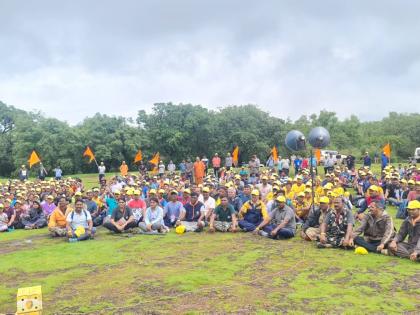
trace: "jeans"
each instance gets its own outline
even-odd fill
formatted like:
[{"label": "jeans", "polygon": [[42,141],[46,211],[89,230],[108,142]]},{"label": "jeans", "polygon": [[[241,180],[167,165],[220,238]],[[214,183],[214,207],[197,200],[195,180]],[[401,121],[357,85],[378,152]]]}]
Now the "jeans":
[{"label": "jeans", "polygon": [[372,252],[377,253],[377,248],[381,243],[381,241],[366,241],[363,237],[359,236],[358,236],[354,239],[354,243],[365,248],[368,252]]},{"label": "jeans", "polygon": [[[120,233],[123,231],[121,231],[113,224],[109,221],[106,222],[102,225],[109,230],[116,233]],[[124,227],[124,231],[129,229],[137,227],[137,225],[135,221],[132,221]]]},{"label": "jeans", "polygon": [[245,220],[240,220],[238,223],[239,227],[246,232],[254,231],[259,224],[261,223],[259,222],[255,224],[249,222]]},{"label": "jeans", "polygon": [[276,227],[277,226],[273,224],[269,224],[263,228],[264,232],[266,232],[268,233],[270,238],[274,238],[274,239],[278,238],[282,239],[286,239],[294,237],[295,234],[293,229],[287,228],[283,228],[279,229],[276,235],[272,236],[271,233]]}]

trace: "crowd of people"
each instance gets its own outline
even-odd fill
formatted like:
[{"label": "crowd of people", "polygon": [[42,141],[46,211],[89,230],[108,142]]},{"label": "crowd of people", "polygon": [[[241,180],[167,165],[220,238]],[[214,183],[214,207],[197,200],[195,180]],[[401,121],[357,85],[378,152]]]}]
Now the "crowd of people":
[{"label": "crowd of people", "polygon": [[[178,232],[246,232],[273,239],[288,239],[298,236],[307,241],[313,241],[318,248],[340,248],[347,249],[359,247],[371,252],[408,258],[414,261],[420,261],[420,169],[414,165],[394,167],[388,163],[383,165],[381,174],[374,174],[368,164],[355,169],[355,158],[350,155],[344,161],[326,161],[325,174],[316,174],[316,168],[311,172],[311,166],[317,165],[316,161],[299,157],[285,158],[279,157],[277,161],[268,161],[263,165],[255,154],[246,166],[236,167],[230,154],[223,158],[216,154],[210,159],[197,157],[193,163],[189,158],[176,165],[171,161],[166,165],[161,161],[152,172],[141,166],[137,174],[129,173],[128,167],[124,161],[120,167],[121,174],[107,178],[105,164],[99,165],[99,185],[87,190],[80,179],[62,176],[61,168],[53,179],[45,180],[45,176],[32,181],[20,174],[19,179],[9,181],[0,185],[0,231],[12,231],[16,229],[38,229],[47,227],[53,237],[67,237],[70,243],[94,238],[96,230],[99,226],[113,233],[166,234],[173,228]],[[399,230],[395,228],[394,219],[385,209],[391,205],[398,208],[397,217],[403,220]],[[292,164],[295,168],[294,177],[290,171]]]}]

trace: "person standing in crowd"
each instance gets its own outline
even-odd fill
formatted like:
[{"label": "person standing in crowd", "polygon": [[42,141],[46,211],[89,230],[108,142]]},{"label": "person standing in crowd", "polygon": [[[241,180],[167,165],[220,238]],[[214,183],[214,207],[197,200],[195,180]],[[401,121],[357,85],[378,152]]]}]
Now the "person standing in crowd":
[{"label": "person standing in crowd", "polygon": [[57,180],[61,180],[62,178],[63,171],[62,170],[60,167],[61,166],[57,166],[53,171],[54,171],[56,181]]},{"label": "person standing in crowd", "polygon": [[175,172],[176,168],[176,166],[171,159],[167,167],[167,169],[169,173],[170,176],[173,176]]},{"label": "person standing in crowd", "polygon": [[385,152],[382,152],[381,157],[381,169],[382,171],[386,168],[389,163],[389,159],[386,155]]},{"label": "person standing in crowd", "polygon": [[98,167],[99,177],[99,182],[101,182],[105,177],[106,168],[103,161],[102,161]]},{"label": "person standing in crowd", "polygon": [[209,159],[206,156],[205,154],[201,160],[204,163],[205,167],[205,176],[209,175],[208,174]]},{"label": "person standing in crowd", "polygon": [[120,173],[122,177],[126,177],[128,174],[128,166],[125,161],[122,161],[122,163],[120,167]]},{"label": "person standing in crowd", "polygon": [[225,166],[226,170],[230,171],[229,170],[232,168],[233,163],[233,159],[230,153],[231,152],[228,152],[226,157],[225,160]]},{"label": "person standing in crowd", "polygon": [[220,174],[221,160],[217,153],[215,153],[214,157],[212,159],[212,165],[214,173],[214,176],[218,179]]},{"label": "person standing in crowd", "polygon": [[372,163],[371,158],[372,157],[370,157],[368,152],[365,152],[365,156],[363,158],[363,165],[370,168]]},{"label": "person standing in crowd", "polygon": [[194,182],[193,181],[193,177],[194,165],[190,158],[187,159],[186,168],[186,176],[190,183]]},{"label": "person standing in crowd", "polygon": [[194,174],[195,184],[198,185],[203,183],[203,179],[205,174],[205,166],[198,156],[197,156],[193,166],[194,170]]},{"label": "person standing in crowd", "polygon": [[39,168],[38,177],[41,181],[45,180],[46,177],[48,173],[43,165],[43,164],[41,161],[39,164]]},{"label": "person standing in crowd", "polygon": [[18,176],[21,181],[24,181],[28,179],[29,177],[29,171],[27,170],[25,165],[22,165],[20,170],[19,171]]},{"label": "person standing in crowd", "polygon": [[300,156],[297,156],[294,161],[295,174],[296,176],[299,172],[301,168],[302,162],[302,160]]}]

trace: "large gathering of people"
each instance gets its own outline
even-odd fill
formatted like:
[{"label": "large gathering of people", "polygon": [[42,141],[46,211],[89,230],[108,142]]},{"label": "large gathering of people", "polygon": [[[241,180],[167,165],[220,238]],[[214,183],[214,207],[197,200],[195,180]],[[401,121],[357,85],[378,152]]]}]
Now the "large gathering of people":
[{"label": "large gathering of people", "polygon": [[[66,237],[70,243],[94,238],[96,229],[100,227],[114,233],[164,234],[180,226],[184,232],[246,232],[275,240],[292,238],[298,236],[320,248],[336,248],[349,249],[362,246],[369,252],[407,258],[420,262],[420,169],[414,165],[394,166],[385,161],[381,161],[381,174],[372,173],[372,162],[367,151],[360,167],[356,168],[355,159],[351,154],[339,162],[332,156],[327,156],[324,162],[324,174],[319,174],[316,168],[310,169],[318,162],[298,156],[280,157],[274,161],[272,155],[264,165],[254,154],[248,164],[235,167],[230,153],[223,157],[216,153],[212,158],[186,159],[176,166],[171,159],[167,166],[162,161],[151,171],[141,162],[138,172],[130,173],[126,163],[122,162],[119,175],[107,175],[105,163],[98,166],[99,181],[98,186],[86,189],[82,180],[64,176],[60,168],[56,167],[53,178],[47,179],[42,164],[37,179],[28,178],[28,172],[23,165],[18,179],[0,183],[0,231],[26,230],[46,228],[53,237]],[[396,229],[393,216],[385,210],[391,206],[397,207],[396,217],[403,220],[400,228]]]}]

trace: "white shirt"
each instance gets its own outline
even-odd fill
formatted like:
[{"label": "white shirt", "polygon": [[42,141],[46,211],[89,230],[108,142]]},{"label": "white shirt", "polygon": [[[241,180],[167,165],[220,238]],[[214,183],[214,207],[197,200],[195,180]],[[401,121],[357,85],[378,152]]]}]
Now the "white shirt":
[{"label": "white shirt", "polygon": [[104,175],[106,170],[106,167],[101,165],[101,166],[98,167],[99,173],[100,174]]},{"label": "white shirt", "polygon": [[[202,195],[200,195],[199,200],[200,201],[204,204],[204,209],[203,211],[205,215],[207,214],[210,209],[214,210],[216,206],[216,203],[214,198],[210,197],[205,201]],[[201,201],[200,199],[201,196]]]},{"label": "white shirt", "polygon": [[71,227],[74,231],[77,227],[82,226],[85,228],[89,228],[88,221],[92,220],[90,212],[85,210],[82,210],[79,215],[76,211],[74,211],[68,214],[67,219],[66,219],[68,223],[71,223]]}]

